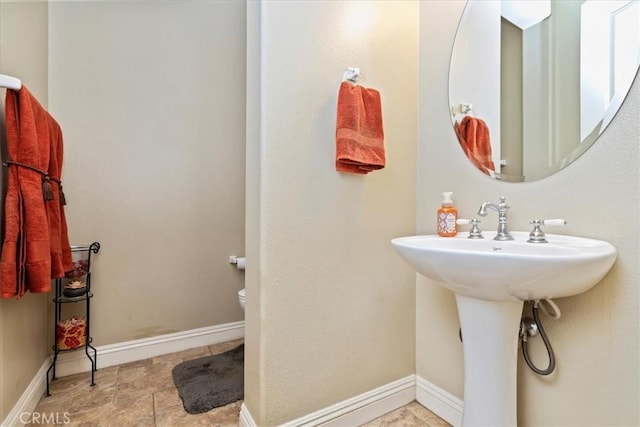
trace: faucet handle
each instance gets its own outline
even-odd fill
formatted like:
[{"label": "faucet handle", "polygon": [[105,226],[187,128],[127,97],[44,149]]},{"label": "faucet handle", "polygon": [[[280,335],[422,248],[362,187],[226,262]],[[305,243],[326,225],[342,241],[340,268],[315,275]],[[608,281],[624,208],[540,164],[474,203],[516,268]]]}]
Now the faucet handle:
[{"label": "faucet handle", "polygon": [[[541,225],[558,226],[562,226],[566,225],[567,221],[563,219],[548,219],[544,220],[537,220],[541,222]],[[535,223],[532,220],[531,224]]]},{"label": "faucet handle", "polygon": [[468,239],[482,239],[484,238],[481,231],[477,225],[482,221],[475,219],[457,219],[455,224],[462,225],[473,225],[469,232]]},{"label": "faucet handle", "polygon": [[530,233],[527,242],[532,243],[547,243],[546,237],[544,233],[541,228],[542,225],[557,226],[563,226],[566,224],[566,220],[562,219],[549,219],[545,220],[533,220],[529,223],[534,226],[533,229]]}]

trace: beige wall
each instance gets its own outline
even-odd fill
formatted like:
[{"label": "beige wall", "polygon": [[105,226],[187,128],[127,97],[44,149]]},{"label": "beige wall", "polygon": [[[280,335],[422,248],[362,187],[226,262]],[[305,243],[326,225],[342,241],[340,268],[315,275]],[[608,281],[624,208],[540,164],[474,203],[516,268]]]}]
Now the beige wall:
[{"label": "beige wall", "polygon": [[[0,300],[0,421],[6,417],[45,360],[51,344],[48,340],[49,322],[47,312],[50,299],[47,294],[28,294],[18,301],[14,299]],[[0,73],[20,78],[43,105],[47,106],[47,3],[43,2],[26,3],[0,2]],[[4,90],[0,90],[0,115],[4,126]]]},{"label": "beige wall", "polygon": [[[250,172],[250,197],[259,202],[259,209],[248,211],[248,224],[259,232],[259,237],[252,237],[248,253],[261,255],[259,264],[248,258],[248,270],[259,267],[259,274],[248,275],[248,312],[246,322],[247,368],[245,403],[259,426],[277,425],[414,373],[414,315],[415,281],[413,272],[392,252],[391,238],[412,233],[415,226],[416,91],[418,2],[274,2],[248,5],[261,15],[261,34],[259,71],[249,69],[252,76],[259,72],[261,87],[252,91],[248,104],[260,133],[249,132],[250,164],[259,165],[259,171]],[[337,91],[346,67],[358,66],[366,77],[366,84],[381,90],[387,153],[387,168],[364,176],[338,174],[335,170],[335,122]],[[259,112],[250,106],[259,103]],[[254,33],[253,48],[258,43]]]},{"label": "beige wall", "polygon": [[[609,240],[618,248],[619,256],[611,272],[599,285],[582,295],[556,300],[563,314],[558,322],[542,315],[544,325],[552,342],[557,360],[556,372],[547,378],[535,376],[520,357],[519,386],[519,425],[524,426],[628,426],[640,424],[638,379],[640,373],[638,308],[640,275],[638,237],[640,233],[640,180],[638,143],[640,136],[637,119],[640,114],[640,83],[636,81],[624,106],[599,141],[575,163],[553,176],[533,183],[515,184],[494,181],[481,174],[469,163],[458,146],[448,120],[447,77],[450,50],[464,2],[448,0],[421,2],[420,83],[420,138],[418,162],[418,233],[434,233],[433,215],[439,204],[441,191],[453,191],[461,216],[474,216],[481,202],[506,196],[512,207],[510,212],[512,229],[529,229],[528,221],[534,218],[564,217],[569,224],[559,232]],[[417,374],[461,398],[463,384],[462,347],[458,339],[458,318],[453,294],[424,279],[419,279],[417,285]],[[541,364],[547,363],[537,341],[535,359]]]},{"label": "beige wall", "polygon": [[62,125],[65,137],[64,189],[68,199],[67,214],[72,244],[102,243],[101,252],[95,257],[93,275],[92,333],[97,346],[240,320],[244,317],[237,301],[237,291],[243,287],[244,275],[228,263],[229,255],[244,255],[245,57],[245,4],[233,1],[210,2],[52,2],[49,7],[49,109]]},{"label": "beige wall", "polygon": [[252,416],[257,420],[261,419],[263,400],[261,385],[261,369],[262,363],[261,338],[262,322],[260,286],[261,268],[261,205],[262,201],[261,184],[261,99],[260,95],[261,83],[261,2],[247,2],[247,30],[246,135],[246,201],[245,241],[247,266],[245,273],[245,290],[247,297],[245,311],[245,353],[244,376],[244,401],[251,409]]}]

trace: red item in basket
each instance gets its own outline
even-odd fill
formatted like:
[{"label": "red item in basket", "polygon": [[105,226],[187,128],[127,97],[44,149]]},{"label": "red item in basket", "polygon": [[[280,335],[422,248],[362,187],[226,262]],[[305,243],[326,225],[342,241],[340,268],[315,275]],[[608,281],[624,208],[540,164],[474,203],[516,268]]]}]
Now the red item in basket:
[{"label": "red item in basket", "polygon": [[73,270],[66,272],[65,275],[66,278],[80,278],[88,273],[88,259],[81,259],[73,262]]},{"label": "red item in basket", "polygon": [[85,345],[86,339],[86,319],[81,316],[72,316],[74,317],[57,322],[57,344],[59,350],[67,350],[76,348]]}]

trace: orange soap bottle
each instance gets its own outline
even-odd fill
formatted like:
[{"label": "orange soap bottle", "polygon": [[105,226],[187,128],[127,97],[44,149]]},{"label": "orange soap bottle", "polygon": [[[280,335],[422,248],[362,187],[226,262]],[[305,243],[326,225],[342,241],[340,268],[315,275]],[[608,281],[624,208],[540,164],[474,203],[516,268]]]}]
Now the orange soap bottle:
[{"label": "orange soap bottle", "polygon": [[453,205],[452,196],[453,192],[443,192],[443,199],[441,208],[438,209],[437,214],[437,234],[444,237],[453,237],[457,235],[457,222],[458,213]]}]

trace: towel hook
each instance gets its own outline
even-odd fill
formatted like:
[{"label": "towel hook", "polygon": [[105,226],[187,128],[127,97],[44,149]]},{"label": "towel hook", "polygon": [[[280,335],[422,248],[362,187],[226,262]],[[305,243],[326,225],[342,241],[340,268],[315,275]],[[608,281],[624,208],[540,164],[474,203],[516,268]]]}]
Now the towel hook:
[{"label": "towel hook", "polygon": [[361,76],[359,67],[348,67],[345,72],[342,79],[353,83],[357,83],[358,78]]},{"label": "towel hook", "polygon": [[463,115],[468,113],[473,109],[472,104],[464,103],[451,107],[451,112],[454,117],[457,114],[461,114]]}]

